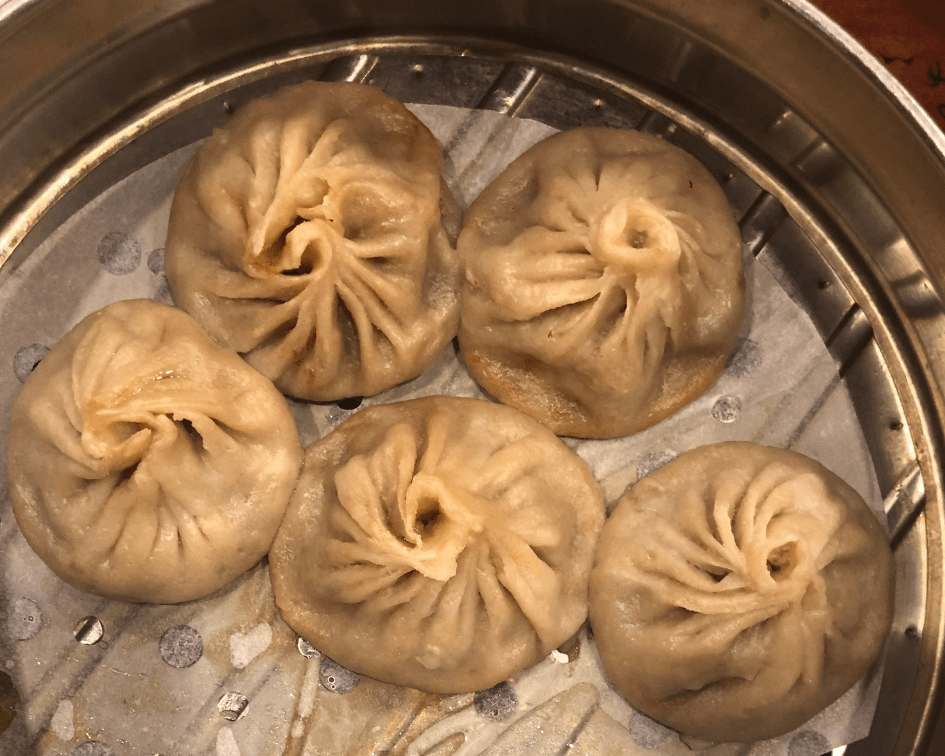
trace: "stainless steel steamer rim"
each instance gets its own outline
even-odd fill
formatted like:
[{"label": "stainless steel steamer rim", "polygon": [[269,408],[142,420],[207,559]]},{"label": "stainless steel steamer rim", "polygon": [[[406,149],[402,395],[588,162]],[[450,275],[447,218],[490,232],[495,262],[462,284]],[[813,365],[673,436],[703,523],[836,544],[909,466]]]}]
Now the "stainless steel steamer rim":
[{"label": "stainless steel steamer rim", "polygon": [[854,399],[886,500],[897,556],[899,598],[879,710],[871,737],[846,749],[857,756],[937,753],[945,739],[940,727],[943,609],[942,407],[945,382],[945,223],[945,139],[877,63],[815,9],[799,0],[744,2],[740,0],[677,1],[415,2],[404,8],[370,0],[342,4],[277,2],[67,2],[10,0],[0,8],[0,254],[0,285],[55,227],[98,193],[152,160],[204,136],[244,100],[289,81],[316,76],[369,81],[405,100],[475,106],[564,126],[592,123],[634,127],[660,134],[698,155],[723,182],[741,220],[744,240],[813,316]]}]

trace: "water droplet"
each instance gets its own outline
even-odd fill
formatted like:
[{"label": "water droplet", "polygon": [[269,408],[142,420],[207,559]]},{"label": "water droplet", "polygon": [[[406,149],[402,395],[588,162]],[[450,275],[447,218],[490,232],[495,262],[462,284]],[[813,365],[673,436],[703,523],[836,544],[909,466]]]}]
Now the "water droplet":
[{"label": "water droplet", "polygon": [[235,721],[244,715],[249,704],[249,700],[242,694],[237,692],[233,692],[223,695],[218,703],[218,707],[224,719],[231,721]]},{"label": "water droplet", "polygon": [[74,635],[77,641],[86,645],[93,645],[101,641],[104,635],[104,628],[102,622],[97,618],[93,616],[88,616],[79,620],[74,627]]},{"label": "water droplet", "polygon": [[312,644],[300,637],[298,640],[297,645],[299,652],[305,657],[310,659],[318,657],[319,653],[315,647]]},{"label": "water droplet", "polygon": [[724,423],[730,423],[735,421],[739,417],[741,409],[741,402],[736,396],[727,395],[719,398],[714,404],[711,411],[712,417],[718,421]]}]

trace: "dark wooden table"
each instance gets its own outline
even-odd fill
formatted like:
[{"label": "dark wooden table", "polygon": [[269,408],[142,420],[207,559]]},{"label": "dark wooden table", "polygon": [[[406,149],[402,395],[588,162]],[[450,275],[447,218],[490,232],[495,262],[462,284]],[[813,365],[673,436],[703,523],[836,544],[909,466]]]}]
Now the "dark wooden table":
[{"label": "dark wooden table", "polygon": [[939,127],[945,130],[945,0],[811,0],[814,4],[836,21],[883,63],[893,73],[928,112]]}]

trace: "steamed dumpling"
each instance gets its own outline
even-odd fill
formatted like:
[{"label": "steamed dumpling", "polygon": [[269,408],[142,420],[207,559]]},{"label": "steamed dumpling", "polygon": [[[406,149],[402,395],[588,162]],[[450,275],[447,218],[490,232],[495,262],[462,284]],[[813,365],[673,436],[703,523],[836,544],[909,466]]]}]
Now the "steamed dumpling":
[{"label": "steamed dumpling", "polygon": [[270,547],[297,478],[302,456],[295,425],[283,395],[236,354],[213,343],[189,316],[174,308],[145,300],[117,302],[88,316],[63,338],[34,370],[14,403],[10,422],[8,480],[14,515],[29,545],[59,577],[83,590],[111,598],[154,603],[174,603],[199,598],[217,590],[258,562]]},{"label": "steamed dumpling", "polygon": [[346,667],[380,680],[440,693],[468,692],[492,686],[539,660],[576,633],[586,618],[588,577],[604,513],[600,489],[585,464],[546,428],[511,408],[480,400],[432,397],[364,409],[306,451],[301,478],[269,558],[276,601],[287,623],[318,649]]},{"label": "steamed dumpling", "polygon": [[791,732],[833,702],[866,673],[881,650],[890,629],[893,608],[894,572],[890,547],[882,527],[861,497],[848,485],[813,460],[793,452],[735,441],[688,451],[635,485],[623,498],[604,527],[591,581],[590,618],[604,670],[633,705],[672,728],[711,741],[755,741]]},{"label": "steamed dumpling", "polygon": [[659,138],[638,132],[583,127],[552,136],[529,149],[494,180],[469,208],[458,244],[465,267],[460,344],[463,357],[476,380],[496,398],[541,420],[559,434],[598,438],[626,435],[654,424],[703,393],[721,372],[738,336],[745,310],[741,236],[724,194],[705,168],[689,155]]},{"label": "steamed dumpling", "polygon": [[460,214],[441,177],[444,157],[434,137],[402,104],[372,87],[351,83],[309,82],[285,88],[248,104],[203,144],[185,171],[174,197],[166,245],[166,270],[173,299],[218,340],[236,350],[287,394],[313,401],[374,394],[420,374],[456,333],[459,309],[459,262],[447,227],[455,238]]}]

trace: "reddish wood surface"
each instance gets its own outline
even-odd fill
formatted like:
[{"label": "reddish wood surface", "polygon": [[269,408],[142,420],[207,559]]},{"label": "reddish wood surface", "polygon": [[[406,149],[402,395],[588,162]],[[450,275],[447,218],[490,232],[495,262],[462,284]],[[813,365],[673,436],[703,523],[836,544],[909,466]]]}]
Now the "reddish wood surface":
[{"label": "reddish wood surface", "polygon": [[940,128],[945,128],[945,0],[812,0],[812,2],[842,26],[882,62],[906,87],[931,115]]}]

